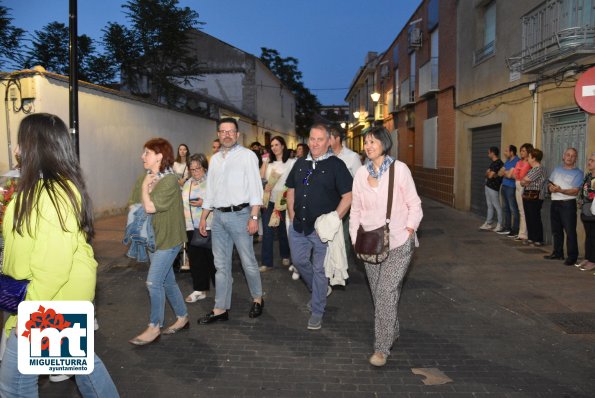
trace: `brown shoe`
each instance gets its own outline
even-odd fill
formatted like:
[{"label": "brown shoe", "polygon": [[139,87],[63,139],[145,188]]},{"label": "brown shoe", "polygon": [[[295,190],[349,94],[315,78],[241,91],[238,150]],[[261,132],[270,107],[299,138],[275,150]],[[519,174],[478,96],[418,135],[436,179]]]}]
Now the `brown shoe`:
[{"label": "brown shoe", "polygon": [[384,354],[379,352],[375,352],[369,359],[370,364],[377,367],[381,367],[385,365],[387,360],[386,355]]}]

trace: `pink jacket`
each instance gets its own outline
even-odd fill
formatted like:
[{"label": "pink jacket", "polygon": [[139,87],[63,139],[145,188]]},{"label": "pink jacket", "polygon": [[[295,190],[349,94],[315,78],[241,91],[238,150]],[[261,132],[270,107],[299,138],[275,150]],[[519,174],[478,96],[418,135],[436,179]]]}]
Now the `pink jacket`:
[{"label": "pink jacket", "polygon": [[[364,230],[369,231],[380,227],[385,223],[389,181],[389,171],[384,172],[379,181],[379,187],[373,188],[369,185],[367,179],[369,173],[366,167],[361,167],[355,174],[352,193],[352,201],[349,225],[349,230],[352,244],[355,243],[358,229],[361,223]],[[402,162],[395,160],[395,174],[391,220],[389,225],[390,233],[390,250],[402,245],[407,241],[409,234],[407,227],[417,230],[423,216],[420,200],[409,168]]]}]

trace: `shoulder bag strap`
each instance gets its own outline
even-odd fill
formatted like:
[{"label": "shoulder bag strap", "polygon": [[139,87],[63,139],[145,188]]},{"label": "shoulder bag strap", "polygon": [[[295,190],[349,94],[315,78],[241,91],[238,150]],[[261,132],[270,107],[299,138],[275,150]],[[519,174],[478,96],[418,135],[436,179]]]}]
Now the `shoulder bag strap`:
[{"label": "shoulder bag strap", "polygon": [[192,186],[193,182],[191,179],[190,182],[188,197],[189,201],[188,205],[191,219],[191,221],[194,229],[193,217],[192,212],[192,207],[190,203],[191,194],[192,190]]},{"label": "shoulder bag strap", "polygon": [[389,170],[389,185],[388,196],[387,207],[386,218],[385,223],[386,221],[387,227],[389,225],[391,216],[392,208],[393,197],[394,185],[394,162],[390,165]]}]

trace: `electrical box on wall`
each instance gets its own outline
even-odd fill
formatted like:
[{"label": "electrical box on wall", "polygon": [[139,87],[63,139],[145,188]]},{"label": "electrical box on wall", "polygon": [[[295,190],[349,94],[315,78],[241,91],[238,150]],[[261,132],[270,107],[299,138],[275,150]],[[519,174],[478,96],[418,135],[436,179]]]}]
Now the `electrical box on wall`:
[{"label": "electrical box on wall", "polygon": [[20,89],[21,99],[35,99],[36,95],[35,82],[33,77],[26,77],[28,78],[23,78],[19,80],[20,85]]}]

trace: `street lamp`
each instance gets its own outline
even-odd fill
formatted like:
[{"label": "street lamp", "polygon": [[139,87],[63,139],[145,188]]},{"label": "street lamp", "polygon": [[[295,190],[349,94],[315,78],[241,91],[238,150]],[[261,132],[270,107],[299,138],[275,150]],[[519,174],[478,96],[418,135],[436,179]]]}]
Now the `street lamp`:
[{"label": "street lamp", "polygon": [[378,102],[381,96],[381,94],[377,92],[373,92],[370,96],[371,96],[372,101],[376,103]]},{"label": "street lamp", "polygon": [[342,129],[346,129],[344,128],[348,125],[344,122],[341,122],[340,125]]},{"label": "street lamp", "polygon": [[355,111],[354,113],[353,111],[353,115],[355,119],[359,119],[360,115],[360,112],[359,111]]}]

